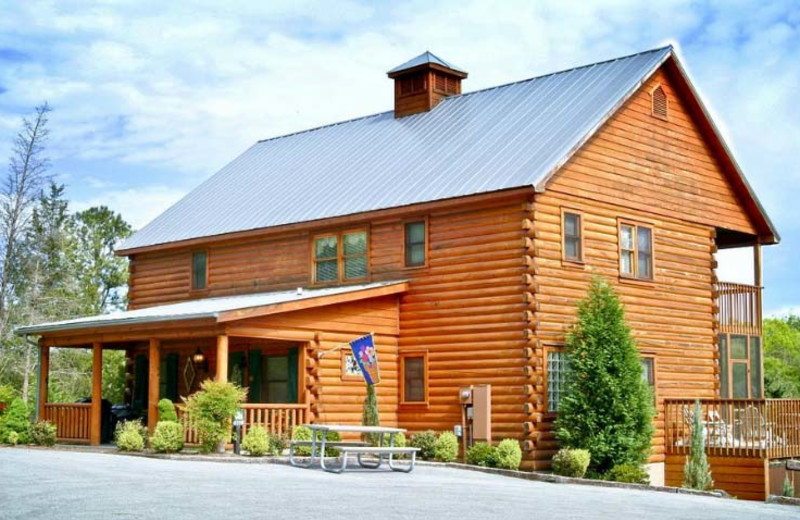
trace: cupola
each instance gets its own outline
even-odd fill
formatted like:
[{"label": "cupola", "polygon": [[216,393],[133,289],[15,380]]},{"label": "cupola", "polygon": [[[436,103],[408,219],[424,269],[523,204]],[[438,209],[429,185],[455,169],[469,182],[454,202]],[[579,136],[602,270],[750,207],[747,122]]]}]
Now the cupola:
[{"label": "cupola", "polygon": [[395,102],[394,109],[395,117],[399,118],[432,110],[443,98],[461,93],[461,80],[467,78],[468,73],[427,51],[422,54],[389,71],[387,75],[395,81]]}]

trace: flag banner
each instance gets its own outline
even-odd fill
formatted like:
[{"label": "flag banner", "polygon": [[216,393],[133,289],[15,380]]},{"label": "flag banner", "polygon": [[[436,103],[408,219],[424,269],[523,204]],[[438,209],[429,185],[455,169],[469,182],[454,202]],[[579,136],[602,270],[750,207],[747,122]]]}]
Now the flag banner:
[{"label": "flag banner", "polygon": [[380,376],[376,349],[375,348],[372,334],[367,335],[356,339],[349,343],[356,361],[367,384],[376,384],[380,383]]}]

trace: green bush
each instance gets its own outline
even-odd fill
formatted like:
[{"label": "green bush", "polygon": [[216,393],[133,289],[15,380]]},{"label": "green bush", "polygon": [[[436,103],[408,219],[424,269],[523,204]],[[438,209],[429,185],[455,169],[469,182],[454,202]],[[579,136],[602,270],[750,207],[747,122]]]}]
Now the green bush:
[{"label": "green bush", "polygon": [[53,446],[56,442],[57,427],[49,422],[47,421],[39,421],[32,424],[30,428],[30,434],[31,440],[34,444],[42,446]]},{"label": "green bush", "polygon": [[196,424],[202,452],[208,453],[220,447],[229,435],[231,430],[233,416],[244,401],[246,394],[245,390],[230,382],[218,382],[210,379],[202,382],[200,390],[185,400],[187,408]]},{"label": "green bush", "polygon": [[118,424],[115,433],[115,440],[117,447],[120,451],[142,451],[145,445],[147,429],[137,420],[125,421]]},{"label": "green bush", "polygon": [[708,462],[705,450],[704,431],[704,426],[701,421],[701,412],[699,400],[695,400],[691,432],[691,443],[690,454],[684,466],[684,473],[682,487],[691,489],[702,490],[708,490],[712,488],[714,483],[711,474],[710,466]]},{"label": "green bush", "polygon": [[565,448],[558,451],[552,460],[552,469],[555,474],[568,477],[583,478],[586,474],[591,458],[588,450],[578,449],[567,449]]},{"label": "green bush", "polygon": [[155,452],[162,453],[174,453],[183,449],[184,445],[184,432],[183,427],[179,422],[160,420],[157,424],[150,440],[150,446]]},{"label": "green bush", "polygon": [[783,483],[782,490],[782,497],[794,498],[794,488],[787,472]]},{"label": "green bush", "polygon": [[266,429],[261,426],[253,426],[248,429],[241,446],[243,450],[247,451],[250,456],[256,457],[260,457],[270,453],[270,436]]},{"label": "green bush", "polygon": [[494,446],[485,442],[478,442],[466,450],[466,461],[468,464],[486,467],[495,467],[496,463],[496,450]]},{"label": "green bush", "polygon": [[642,484],[649,485],[650,482],[648,473],[641,464],[623,463],[612,468],[605,476],[605,480],[627,483]]},{"label": "green bush", "polygon": [[29,436],[30,422],[28,409],[24,401],[20,398],[14,398],[6,409],[0,424],[0,442],[9,443],[8,435],[12,432],[16,432],[18,436],[18,443],[27,444],[30,438]]},{"label": "green bush", "polygon": [[19,436],[17,432],[13,431],[12,431],[7,434],[7,443],[13,446],[17,445],[19,441]]},{"label": "green bush", "polygon": [[[401,432],[394,434],[394,447],[406,447],[407,441],[405,435]],[[384,437],[382,445],[385,447],[389,447],[389,441],[390,437],[387,433]],[[406,454],[396,454],[392,456],[395,459],[402,459],[406,458]]]},{"label": "green bush", "polygon": [[1,419],[5,411],[4,408],[10,404],[14,397],[14,392],[13,388],[9,385],[0,385],[0,417]]},{"label": "green bush", "polygon": [[[291,440],[312,441],[312,430],[304,426],[295,427]],[[298,456],[310,456],[311,452],[311,446],[297,446],[294,451]],[[337,442],[341,440],[339,433],[334,431],[328,431],[326,434],[326,441],[333,442]],[[325,455],[330,457],[338,455],[338,449],[326,447]],[[318,442],[321,440],[318,433]]]},{"label": "green bush", "polygon": [[[369,426],[380,426],[378,403],[374,385],[367,384],[366,395],[363,406],[362,425]],[[372,446],[377,446],[380,442],[380,434],[372,433],[367,433],[362,436],[364,441],[368,443]]]},{"label": "green bush", "polygon": [[578,303],[577,322],[567,336],[565,350],[569,371],[559,404],[556,422],[556,433],[562,447],[588,450],[591,454],[590,469],[603,474],[616,465],[624,463],[644,464],[648,458],[654,429],[652,421],[655,413],[652,393],[642,377],[642,369],[639,354],[626,320],[621,302],[609,284],[595,277],[590,285],[587,298]]},{"label": "green bush", "polygon": [[168,399],[162,399],[157,403],[158,413],[158,420],[161,421],[178,422],[177,414],[173,402]]},{"label": "green bush", "polygon": [[411,440],[411,446],[419,449],[417,456],[424,460],[433,460],[435,457],[435,452],[436,434],[432,429],[412,435]]},{"label": "green bush", "polygon": [[448,431],[449,432],[442,432],[438,437],[434,445],[434,455],[436,460],[443,462],[452,462],[458,457],[459,445],[458,439],[453,433]]},{"label": "green bush", "polygon": [[514,439],[504,439],[497,445],[495,452],[495,457],[496,467],[505,469],[516,470],[519,468],[522,460],[522,451],[518,441]]},{"label": "green bush", "polygon": [[277,435],[269,434],[269,451],[270,455],[275,456],[280,456],[283,452],[288,446],[287,438],[285,434]]}]

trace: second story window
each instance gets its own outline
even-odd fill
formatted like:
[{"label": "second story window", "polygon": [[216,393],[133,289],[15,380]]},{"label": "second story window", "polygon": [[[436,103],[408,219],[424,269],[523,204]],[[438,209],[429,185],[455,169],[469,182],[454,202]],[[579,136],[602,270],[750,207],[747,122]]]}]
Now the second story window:
[{"label": "second story window", "polygon": [[409,222],[405,224],[404,230],[405,267],[418,267],[426,265],[426,239],[427,235],[426,228],[426,222],[422,219],[421,221]]},{"label": "second story window", "polygon": [[577,213],[564,211],[563,214],[563,252],[564,260],[575,262],[583,262],[582,232],[582,222],[581,215]]},{"label": "second story window", "polygon": [[652,228],[638,225],[623,223],[620,227],[620,276],[645,280],[653,280],[653,239]]},{"label": "second story window", "polygon": [[207,253],[203,251],[192,253],[192,290],[202,290],[207,288]]},{"label": "second story window", "polygon": [[313,242],[313,274],[315,283],[330,283],[340,281],[356,280],[366,278],[368,273],[368,251],[367,232],[363,230],[354,230],[315,236]]}]

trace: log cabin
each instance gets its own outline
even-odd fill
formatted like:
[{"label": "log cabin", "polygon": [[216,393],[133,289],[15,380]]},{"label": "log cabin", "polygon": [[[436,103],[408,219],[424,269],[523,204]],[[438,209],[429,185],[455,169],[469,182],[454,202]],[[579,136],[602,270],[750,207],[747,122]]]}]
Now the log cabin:
[{"label": "log cabin", "polygon": [[[417,430],[451,430],[463,421],[459,390],[470,385],[491,385],[491,430],[494,439],[516,438],[523,446],[525,470],[548,469],[557,444],[552,427],[565,377],[563,341],[593,274],[611,282],[623,301],[658,408],[650,469],[653,483],[678,485],[687,450],[689,407],[700,398],[709,432],[709,451],[717,485],[740,497],[762,499],[769,491],[769,462],[800,455],[797,402],[764,400],[761,346],[761,245],[777,244],[779,236],[719,132],[671,46],[473,92],[461,93],[467,72],[427,52],[387,72],[394,85],[394,110],[260,141],[135,234],[116,251],[130,261],[129,308],[124,312],[22,327],[17,333],[39,337],[40,357],[39,416],[56,422],[62,442],[100,443],[101,356],[104,349],[125,349],[127,362],[126,401],[146,412],[150,429],[157,423],[157,399],[187,397],[206,378],[232,381],[248,389],[246,425],[258,423],[282,433],[303,422],[360,423],[365,385],[342,344],[372,332],[382,375],[377,389],[381,423]],[[92,404],[48,403],[48,356],[52,348],[90,347],[95,355]],[[718,249],[751,247],[755,266],[754,285],[728,283],[715,277]],[[760,440],[741,440],[760,428]]]}]

